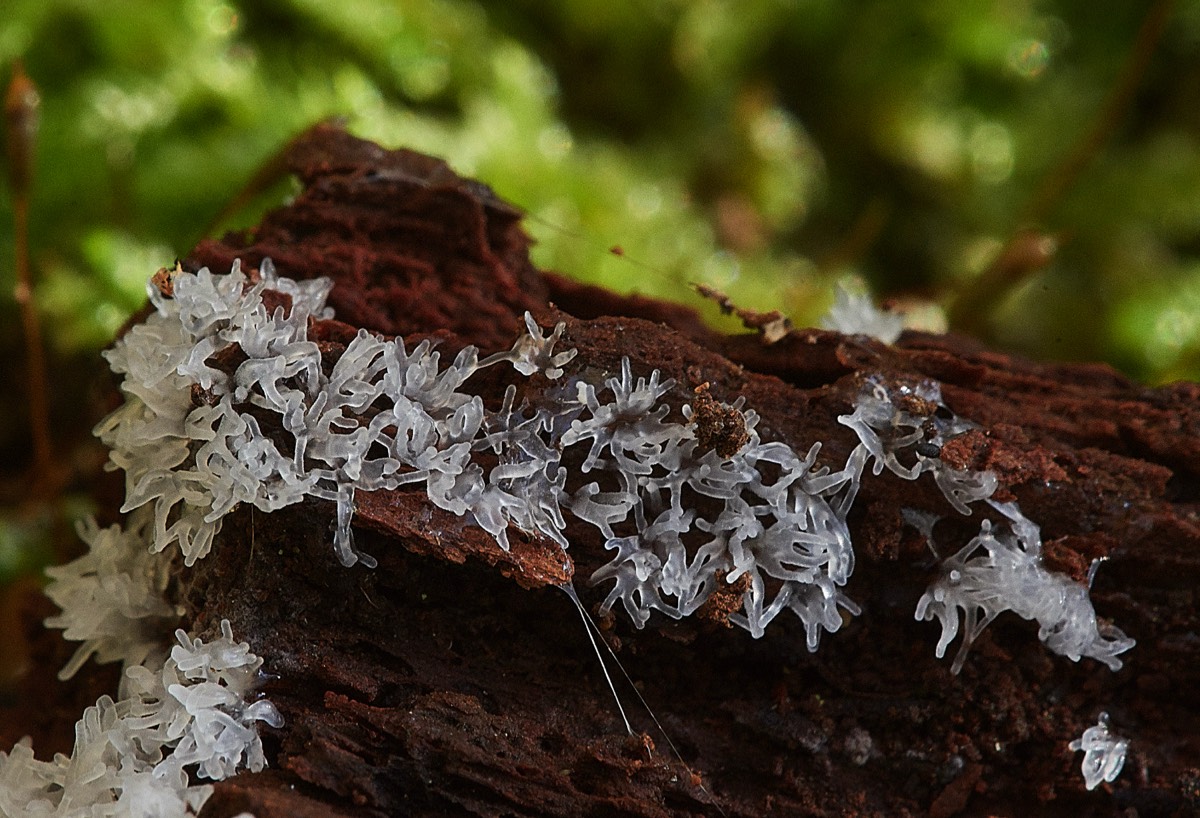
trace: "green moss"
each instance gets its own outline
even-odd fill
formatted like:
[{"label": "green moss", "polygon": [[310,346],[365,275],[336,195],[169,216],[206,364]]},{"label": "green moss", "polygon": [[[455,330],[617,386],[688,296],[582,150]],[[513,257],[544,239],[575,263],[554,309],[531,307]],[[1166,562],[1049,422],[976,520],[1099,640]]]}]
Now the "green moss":
[{"label": "green moss", "polygon": [[[400,5],[359,0],[243,2],[215,0],[143,0],[109,8],[60,0],[10,0],[0,32],[0,67],[22,55],[44,98],[32,240],[58,349],[97,347],[141,295],[128,287],[130,264],[167,263],[183,252],[268,156],[315,120],[342,114],[356,134],[441,155],[530,211],[538,263],[599,284],[687,301],[690,280],[716,285],[750,308],[782,308],[803,324],[818,316],[838,275],[860,274],[879,292],[947,303],[975,278],[1019,223],[1028,201],[1088,130],[1120,74],[1145,6],[1124,0],[1097,16],[1088,5],[1066,0],[1039,4],[716,0],[613,3],[463,0],[418,0]],[[1191,51],[1200,17],[1189,5],[1170,22],[1127,114],[1039,225],[1064,237],[1064,250],[1051,265],[980,322],[982,333],[1035,357],[1105,358],[1146,380],[1200,375],[1195,355],[1163,356],[1153,332],[1131,331],[1130,314],[1168,306],[1147,296],[1190,276],[1200,253],[1199,165],[1190,94],[1200,73]],[[287,185],[263,195],[228,226],[252,223]],[[0,252],[11,248],[10,202],[0,196]],[[11,266],[3,264],[0,288],[10,289]],[[1093,320],[1075,321],[1081,297]]]}]

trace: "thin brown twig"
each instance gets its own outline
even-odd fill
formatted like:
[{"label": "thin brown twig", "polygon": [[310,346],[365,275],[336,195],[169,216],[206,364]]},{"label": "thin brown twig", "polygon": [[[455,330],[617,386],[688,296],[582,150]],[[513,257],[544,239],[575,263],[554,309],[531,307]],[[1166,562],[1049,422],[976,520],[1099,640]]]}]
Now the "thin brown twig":
[{"label": "thin brown twig", "polygon": [[7,169],[11,184],[14,206],[14,241],[16,276],[14,297],[20,312],[27,348],[27,386],[34,459],[34,491],[49,491],[54,482],[46,367],[40,323],[36,307],[29,255],[29,203],[40,98],[35,86],[19,61],[15,66],[4,100]]},{"label": "thin brown twig", "polygon": [[[971,332],[981,329],[988,314],[988,307],[997,303],[1052,259],[1052,255],[1026,252],[1024,248],[1033,240],[1046,248],[1056,243],[1053,236],[1037,234],[1037,225],[1047,219],[1093,159],[1100,153],[1124,118],[1133,101],[1161,39],[1174,7],[1174,0],[1158,0],[1147,11],[1121,72],[1089,128],[1072,149],[1044,178],[1021,212],[1017,228],[989,266],[952,304],[949,314],[950,326],[956,330]],[[1013,263],[1014,259],[1025,259],[1029,263]]]}]

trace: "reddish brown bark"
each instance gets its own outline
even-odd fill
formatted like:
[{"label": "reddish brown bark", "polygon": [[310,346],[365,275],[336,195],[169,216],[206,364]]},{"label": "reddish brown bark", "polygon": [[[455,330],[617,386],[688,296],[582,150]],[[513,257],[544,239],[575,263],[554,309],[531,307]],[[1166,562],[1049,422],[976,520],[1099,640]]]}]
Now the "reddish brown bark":
[{"label": "reddish brown bark", "polygon": [[[573,603],[555,586],[571,578],[589,609],[604,597],[585,580],[608,557],[594,531],[572,528],[570,550],[511,530],[509,554],[467,521],[433,508],[420,492],[380,492],[357,499],[358,547],[380,560],[377,569],[340,567],[331,548],[332,506],[313,501],[269,515],[244,508],[228,518],[211,555],[180,576],[179,592],[194,630],[228,618],[275,675],[265,690],[288,720],[280,731],[265,730],[271,770],[221,782],[204,815],[488,816],[1037,815],[1191,815],[1200,805],[1200,626],[1195,597],[1200,578],[1200,385],[1143,388],[1100,365],[1041,365],[991,352],[961,338],[907,333],[895,347],[823,331],[799,329],[777,344],[714,334],[680,307],[605,293],[533,269],[517,211],[425,156],[383,150],[333,129],[318,129],[291,156],[305,192],[249,233],[201,243],[188,262],[224,271],[236,257],[253,266],[269,255],[286,277],[331,276],[337,320],[313,328],[332,356],[357,327],[409,337],[437,336],[450,351],[472,342],[488,352],[509,346],[524,312],[568,324],[563,343],[580,351],[573,365],[611,373],[627,355],[637,375],[657,369],[677,382],[671,403],[695,402],[698,386],[720,402],[742,397],[761,417],[760,434],[802,450],[823,440],[822,462],[839,467],[857,440],[836,418],[850,411],[865,374],[894,382],[936,379],[950,408],[982,425],[942,453],[957,465],[997,472],[1001,498],[1014,498],[1042,530],[1051,567],[1081,576],[1094,557],[1106,557],[1091,594],[1097,609],[1139,641],[1119,673],[1087,660],[1078,665],[1046,652],[1032,624],[1006,614],[983,633],[958,677],[932,655],[939,628],[912,618],[916,601],[936,572],[925,541],[901,520],[903,506],[955,516],[931,481],[868,476],[850,519],[859,563],[846,591],[864,610],[809,654],[799,622],[777,620],[761,641],[723,623],[729,599],[715,599],[707,616],[634,628],[622,614],[604,620],[607,637],[663,728],[661,732],[622,679],[618,688],[639,736],[627,736]],[[1077,755],[1066,748],[1105,709],[1132,746],[1117,783],[1085,793]],[[485,372],[471,388],[497,404],[504,384]],[[979,521],[946,522],[948,540],[966,543]]]}]

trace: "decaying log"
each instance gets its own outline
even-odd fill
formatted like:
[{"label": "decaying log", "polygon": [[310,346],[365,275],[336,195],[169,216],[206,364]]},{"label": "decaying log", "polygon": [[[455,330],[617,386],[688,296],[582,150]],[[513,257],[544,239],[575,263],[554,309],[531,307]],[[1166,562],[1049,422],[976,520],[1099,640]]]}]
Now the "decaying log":
[{"label": "decaying log", "polygon": [[[204,816],[479,816],[1052,815],[1181,816],[1200,810],[1200,615],[1200,384],[1142,388],[1104,366],[1037,364],[989,351],[963,338],[907,332],[896,345],[802,328],[768,346],[752,335],[725,337],[707,329],[686,308],[608,293],[533,268],[517,210],[434,159],[380,148],[325,127],[296,147],[290,161],[305,190],[249,232],[199,244],[185,265],[225,271],[236,257],[253,267],[269,256],[288,277],[330,276],[336,320],[315,323],[313,334],[334,355],[359,327],[408,339],[434,337],[451,353],[469,343],[488,353],[511,346],[527,309],[545,326],[561,319],[581,365],[611,374],[626,355],[638,375],[657,370],[676,381],[674,403],[694,399],[697,387],[722,403],[741,399],[760,416],[759,433],[803,451],[822,440],[821,463],[842,464],[858,439],[836,417],[849,412],[867,374],[898,384],[933,378],[952,411],[981,425],[941,453],[953,466],[996,472],[999,499],[1013,499],[1042,529],[1048,567],[1082,579],[1094,558],[1104,558],[1091,593],[1097,612],[1138,640],[1121,671],[1051,655],[1037,639],[1037,624],[1003,615],[981,635],[959,676],[933,654],[939,627],[913,619],[914,604],[937,573],[928,543],[902,519],[902,508],[946,509],[932,481],[869,476],[849,520],[859,562],[846,591],[864,610],[809,654],[800,623],[783,614],[760,640],[727,624],[718,598],[703,615],[676,622],[658,616],[639,631],[620,612],[600,619],[607,640],[638,689],[614,680],[636,734],[628,736],[582,622],[561,585],[570,581],[593,613],[605,593],[586,580],[608,557],[595,530],[571,530],[571,549],[510,529],[510,553],[467,520],[433,507],[419,489],[358,495],[355,522],[359,547],[379,560],[377,568],[341,567],[330,545],[333,504],[310,501],[269,515],[244,507],[228,517],[211,555],[181,573],[178,593],[193,632],[227,619],[266,661],[268,695],[287,719],[282,730],[263,729],[271,768],[220,782]],[[1067,747],[1104,710],[1131,744],[1124,771],[1115,783],[1085,792],[1077,755]],[[471,388],[495,406],[505,387],[485,373]],[[961,519],[961,543],[978,529],[978,519]]]}]

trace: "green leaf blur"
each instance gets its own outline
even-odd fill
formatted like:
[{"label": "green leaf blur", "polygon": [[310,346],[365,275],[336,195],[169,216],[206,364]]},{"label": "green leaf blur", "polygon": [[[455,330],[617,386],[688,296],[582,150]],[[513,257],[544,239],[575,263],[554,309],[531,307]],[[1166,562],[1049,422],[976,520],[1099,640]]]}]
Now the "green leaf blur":
[{"label": "green leaf blur", "polygon": [[[1016,229],[1032,195],[1089,130],[1120,75],[1148,5],[1120,0],[1098,7],[1075,0],[936,0],[929,2],[866,0],[508,0],[265,0],[139,0],[110,4],[72,0],[6,0],[0,19],[0,70],[22,57],[43,101],[32,217],[32,249],[50,341],[60,357],[98,349],[144,299],[144,278],[185,251],[261,164],[291,137],[323,117],[342,116],[359,136],[438,154],[528,210],[537,264],[607,286],[696,303],[686,284],[695,280],[723,289],[744,307],[784,310],[800,324],[814,320],[832,300],[831,282],[844,275],[862,276],[879,296],[944,306],[982,271]],[[1040,358],[1106,360],[1148,382],[1200,376],[1200,1],[1178,2],[1128,109],[1037,228],[1059,236],[1055,260],[981,316],[981,332],[998,345]],[[0,290],[12,292],[11,202],[0,197]],[[4,354],[20,356],[15,306],[0,298]],[[282,184],[225,227],[248,224],[292,191]]]}]

